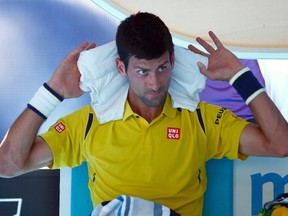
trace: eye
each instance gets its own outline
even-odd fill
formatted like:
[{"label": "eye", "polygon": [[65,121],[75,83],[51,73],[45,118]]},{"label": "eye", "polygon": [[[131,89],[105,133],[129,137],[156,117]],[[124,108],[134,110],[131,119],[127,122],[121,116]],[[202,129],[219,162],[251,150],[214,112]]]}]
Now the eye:
[{"label": "eye", "polygon": [[165,71],[167,67],[163,65],[164,66],[160,66],[158,70],[160,71],[158,72],[162,72]]},{"label": "eye", "polygon": [[137,70],[136,72],[142,76],[146,75],[147,74],[147,70],[141,69]]}]

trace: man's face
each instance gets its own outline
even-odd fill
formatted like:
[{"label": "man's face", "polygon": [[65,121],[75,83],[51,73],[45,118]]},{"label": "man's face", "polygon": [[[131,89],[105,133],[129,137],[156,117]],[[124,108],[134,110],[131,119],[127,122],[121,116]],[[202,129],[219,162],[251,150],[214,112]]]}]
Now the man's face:
[{"label": "man's face", "polygon": [[170,82],[171,72],[173,68],[174,62],[174,57],[172,54],[171,60],[169,53],[167,52],[159,58],[151,60],[139,59],[135,58],[134,56],[130,57],[128,67],[126,71],[128,77],[129,83],[129,94],[128,99],[131,104],[136,104],[141,106],[154,107],[162,107],[165,101],[169,86]]}]

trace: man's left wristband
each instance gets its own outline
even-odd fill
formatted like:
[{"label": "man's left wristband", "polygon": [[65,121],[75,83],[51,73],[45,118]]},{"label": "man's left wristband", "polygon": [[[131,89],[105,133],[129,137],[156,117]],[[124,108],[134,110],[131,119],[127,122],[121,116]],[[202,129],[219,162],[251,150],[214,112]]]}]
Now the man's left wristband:
[{"label": "man's left wristband", "polygon": [[27,105],[27,107],[36,113],[41,117],[46,120],[48,117],[58,105],[62,102],[64,98],[58,94],[51,88],[49,87],[47,83],[44,83],[38,90],[32,98]]},{"label": "man's left wristband", "polygon": [[249,105],[251,101],[255,99],[260,93],[265,92],[265,89],[259,82],[248,67],[245,67],[233,76],[231,80],[229,82],[235,89],[245,102],[248,106]]}]

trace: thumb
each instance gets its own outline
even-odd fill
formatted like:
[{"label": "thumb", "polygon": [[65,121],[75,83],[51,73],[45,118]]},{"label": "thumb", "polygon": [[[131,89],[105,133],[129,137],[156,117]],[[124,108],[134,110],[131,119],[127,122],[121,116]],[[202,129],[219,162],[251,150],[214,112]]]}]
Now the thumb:
[{"label": "thumb", "polygon": [[197,62],[197,65],[200,71],[203,75],[207,76],[208,71],[207,70],[205,65],[201,62]]}]

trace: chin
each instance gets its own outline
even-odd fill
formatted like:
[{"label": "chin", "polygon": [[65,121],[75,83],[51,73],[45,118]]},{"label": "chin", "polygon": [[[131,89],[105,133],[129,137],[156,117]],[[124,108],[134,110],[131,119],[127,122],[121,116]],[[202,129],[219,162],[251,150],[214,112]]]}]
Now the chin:
[{"label": "chin", "polygon": [[156,107],[154,108],[158,107],[162,107],[164,105],[165,101],[165,98],[167,97],[162,97],[158,99],[144,99],[143,101],[145,105],[151,107]]}]

